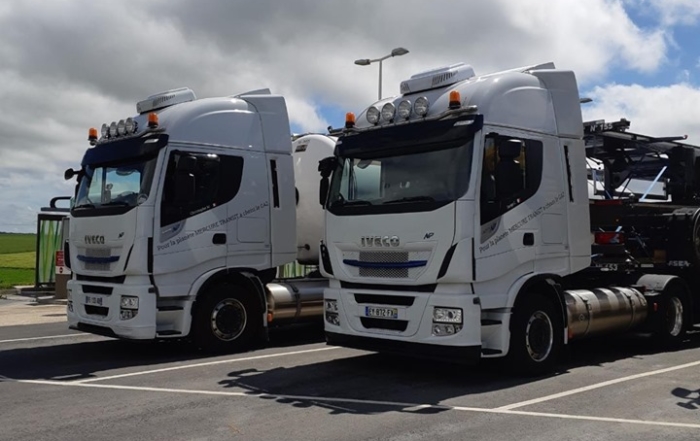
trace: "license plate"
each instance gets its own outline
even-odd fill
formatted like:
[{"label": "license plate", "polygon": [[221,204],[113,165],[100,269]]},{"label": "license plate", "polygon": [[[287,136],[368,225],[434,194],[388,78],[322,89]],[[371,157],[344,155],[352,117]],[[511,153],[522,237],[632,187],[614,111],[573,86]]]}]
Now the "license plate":
[{"label": "license plate", "polygon": [[398,308],[375,307],[371,306],[365,306],[365,316],[370,317],[383,318],[387,318],[398,319]]},{"label": "license plate", "polygon": [[86,295],[85,300],[85,304],[88,305],[103,306],[104,298],[100,296],[92,296]]}]

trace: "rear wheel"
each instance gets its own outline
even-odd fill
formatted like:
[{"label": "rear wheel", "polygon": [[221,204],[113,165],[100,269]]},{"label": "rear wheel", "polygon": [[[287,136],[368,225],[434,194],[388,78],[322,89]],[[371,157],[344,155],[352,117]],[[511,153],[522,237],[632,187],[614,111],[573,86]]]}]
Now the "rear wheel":
[{"label": "rear wheel", "polygon": [[679,292],[666,292],[663,296],[661,301],[658,320],[656,325],[655,336],[658,342],[665,346],[674,346],[679,344],[685,336],[688,329],[688,321],[689,311],[686,300],[686,296]]},{"label": "rear wheel", "polygon": [[513,374],[531,376],[543,375],[553,370],[559,358],[563,344],[563,324],[561,313],[551,300],[539,294],[533,294],[522,300],[514,309],[511,319],[511,331],[509,352],[505,360],[507,370]]},{"label": "rear wheel", "polygon": [[215,287],[198,299],[193,313],[192,334],[192,339],[197,346],[210,352],[233,352],[249,349],[262,327],[262,312],[259,300],[256,295],[238,284],[225,283]]}]

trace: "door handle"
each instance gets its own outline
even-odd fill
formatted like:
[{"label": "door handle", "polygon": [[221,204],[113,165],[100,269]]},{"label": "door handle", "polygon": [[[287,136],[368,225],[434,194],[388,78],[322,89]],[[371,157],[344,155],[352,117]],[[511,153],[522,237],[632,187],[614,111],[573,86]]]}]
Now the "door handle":
[{"label": "door handle", "polygon": [[524,233],[523,238],[523,245],[527,246],[531,246],[534,245],[534,233],[528,232],[529,233]]},{"label": "door handle", "polygon": [[216,233],[215,235],[214,233],[212,240],[213,244],[217,244],[218,245],[222,244],[226,244],[226,234],[222,233]]}]

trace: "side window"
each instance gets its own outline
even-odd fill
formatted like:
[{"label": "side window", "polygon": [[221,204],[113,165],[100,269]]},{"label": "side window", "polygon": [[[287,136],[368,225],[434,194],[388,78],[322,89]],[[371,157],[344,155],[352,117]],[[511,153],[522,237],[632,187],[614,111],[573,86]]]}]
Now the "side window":
[{"label": "side window", "polygon": [[233,199],[240,189],[244,161],[242,157],[226,155],[208,154],[175,151],[170,154],[167,168],[161,208],[161,227],[187,218],[228,202]]},{"label": "side window", "polygon": [[355,199],[364,200],[371,200],[381,198],[381,177],[382,165],[380,161],[359,160],[355,160],[354,174],[356,178],[354,183],[355,189]]},{"label": "side window", "polygon": [[381,182],[382,163],[378,161],[352,159],[343,169],[343,173],[340,182],[339,194],[347,201],[359,200],[366,200],[379,199],[382,193]]},{"label": "side window", "polygon": [[530,198],[537,190],[540,184],[542,173],[542,165],[543,143],[539,141],[490,133],[485,137],[484,152],[481,175],[481,225],[492,220]]}]

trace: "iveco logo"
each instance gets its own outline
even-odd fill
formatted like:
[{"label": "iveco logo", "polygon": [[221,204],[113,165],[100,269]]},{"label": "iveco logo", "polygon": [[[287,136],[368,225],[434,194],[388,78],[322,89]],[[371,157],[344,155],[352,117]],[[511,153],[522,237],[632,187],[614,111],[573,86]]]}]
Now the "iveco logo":
[{"label": "iveco logo", "polygon": [[361,246],[366,247],[396,247],[400,245],[400,241],[398,236],[361,236]]},{"label": "iveco logo", "polygon": [[85,243],[88,244],[103,244],[105,243],[105,239],[103,235],[86,235],[85,238]]}]

